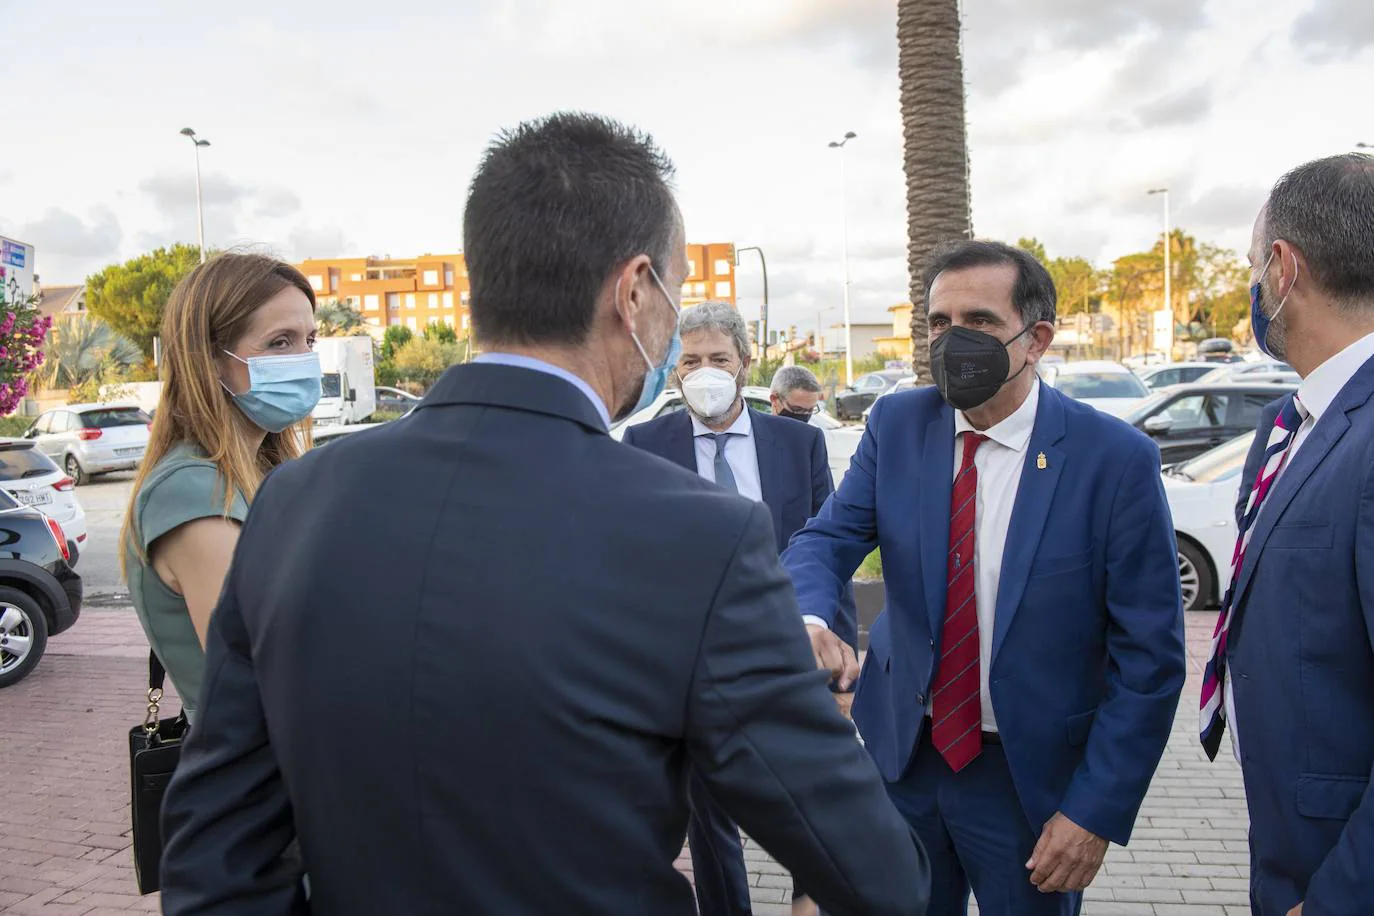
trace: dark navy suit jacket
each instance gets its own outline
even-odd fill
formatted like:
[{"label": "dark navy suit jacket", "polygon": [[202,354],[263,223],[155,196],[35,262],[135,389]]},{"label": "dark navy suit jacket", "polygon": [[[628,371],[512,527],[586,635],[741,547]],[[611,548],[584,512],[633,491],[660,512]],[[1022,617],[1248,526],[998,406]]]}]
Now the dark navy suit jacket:
[{"label": "dark navy suit jacket", "polygon": [[[1353,916],[1374,911],[1374,729],[1374,363],[1370,361],[1347,383],[1275,483],[1257,519],[1236,584],[1237,609],[1229,645],[1228,673],[1232,680],[1251,827],[1253,900],[1259,916],[1283,916],[1301,900],[1307,916]],[[1246,468],[1244,494],[1252,486],[1278,405],[1264,416]]]},{"label": "dark navy suit jacket", "polygon": [[[527,369],[474,364],[449,371],[409,417],[321,448],[271,474],[255,500],[209,632],[202,708],[166,797],[162,905],[166,914],[404,914],[695,913],[691,884],[673,868],[688,826],[685,769],[694,767],[729,813],[788,869],[808,875],[808,889],[830,913],[921,914],[928,894],[928,862],[816,669],[764,509],[608,436],[593,404],[569,382]],[[312,897],[302,900],[300,868],[282,855],[297,838]]]},{"label": "dark navy suit jacket", "polygon": [[[1124,845],[1168,739],[1186,673],[1182,610],[1173,527],[1160,478],[1160,457],[1152,442],[1126,424],[1043,386],[1008,533],[996,608],[990,674],[990,697],[1024,815],[1036,832],[1057,810],[1099,836]],[[954,413],[933,387],[886,396],[876,403],[849,473],[823,511],[796,537],[783,557],[804,613],[827,616],[841,584],[876,544],[883,552],[887,607],[870,634],[870,645],[853,706],[853,717],[886,780],[902,779],[922,734],[925,709],[938,662],[947,588],[947,564],[955,434]]]},{"label": "dark navy suit jacket", "polygon": [[[818,427],[754,410],[751,415],[763,500],[769,510],[779,554],[785,549],[793,536],[820,510],[834,490],[824,435]],[[692,418],[685,409],[627,429],[623,441],[669,460],[694,473],[698,471]],[[835,633],[852,646],[857,646],[857,618],[852,587],[847,584],[835,618]]]}]

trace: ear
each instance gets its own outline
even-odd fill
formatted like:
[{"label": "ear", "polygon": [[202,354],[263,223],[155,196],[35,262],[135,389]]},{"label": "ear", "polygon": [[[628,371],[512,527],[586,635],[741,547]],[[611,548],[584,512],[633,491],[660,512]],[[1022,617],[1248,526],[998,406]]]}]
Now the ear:
[{"label": "ear", "polygon": [[1033,364],[1038,363],[1048,350],[1055,336],[1055,325],[1049,322],[1043,321],[1037,323],[1027,332],[1028,342],[1028,361]]},{"label": "ear", "polygon": [[645,284],[652,284],[649,272],[651,261],[647,255],[638,255],[617,268],[608,282],[612,299],[612,307],[616,310],[623,325],[632,333],[637,333],[636,321],[648,302],[648,294]]},{"label": "ear", "polygon": [[1279,297],[1289,296],[1300,276],[1306,273],[1305,259],[1297,247],[1285,240],[1279,239],[1272,244],[1273,260],[1270,272],[1275,292]]}]

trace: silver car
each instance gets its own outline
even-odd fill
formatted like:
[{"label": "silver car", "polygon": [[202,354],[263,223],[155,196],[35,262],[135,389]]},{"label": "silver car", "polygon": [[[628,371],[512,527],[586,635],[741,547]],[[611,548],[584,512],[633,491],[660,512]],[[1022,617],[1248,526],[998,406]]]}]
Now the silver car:
[{"label": "silver car", "polygon": [[151,418],[140,407],[129,405],[78,404],[55,409],[42,414],[23,437],[35,441],[36,447],[57,463],[78,486],[89,482],[95,475],[137,469],[147,448]]}]

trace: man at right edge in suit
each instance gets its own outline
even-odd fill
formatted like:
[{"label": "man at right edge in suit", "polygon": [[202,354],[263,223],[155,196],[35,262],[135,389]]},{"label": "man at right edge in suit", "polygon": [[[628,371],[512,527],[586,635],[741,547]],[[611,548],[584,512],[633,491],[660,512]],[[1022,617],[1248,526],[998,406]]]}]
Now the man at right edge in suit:
[{"label": "man at right edge in suit", "polygon": [[1270,356],[1288,362],[1303,378],[1299,390],[1266,414],[1247,463],[1232,588],[1224,600],[1202,689],[1202,741],[1209,756],[1215,757],[1229,732],[1231,749],[1242,763],[1250,820],[1252,911],[1259,916],[1368,916],[1374,912],[1374,656],[1374,157],[1348,154],[1311,162],[1289,172],[1275,185],[1255,224],[1249,256],[1252,272],[1251,321],[1256,343]]},{"label": "man at right edge in suit", "polygon": [[1067,398],[1039,381],[1034,367],[1053,339],[1056,297],[1050,274],[1030,253],[998,243],[961,240],[936,250],[924,273],[934,387],[892,394],[877,400],[850,469],[826,507],[793,540],[783,559],[796,587],[818,663],[846,682],[856,673],[854,657],[830,629],[843,585],[874,546],[882,550],[888,607],[874,624],[853,707],[854,720],[896,803],[923,841],[932,863],[931,914],[965,914],[971,888],[983,916],[1056,916],[1076,913],[1111,841],[1125,845],[1169,735],[1185,673],[1181,599],[1172,523],[1161,483],[1159,452],[1152,442],[1122,421]]}]

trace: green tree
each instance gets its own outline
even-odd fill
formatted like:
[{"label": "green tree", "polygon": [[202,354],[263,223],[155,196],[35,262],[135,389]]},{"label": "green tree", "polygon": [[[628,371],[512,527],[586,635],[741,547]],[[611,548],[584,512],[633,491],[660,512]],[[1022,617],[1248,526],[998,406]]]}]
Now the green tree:
[{"label": "green tree", "polygon": [[87,279],[86,307],[94,315],[107,323],[116,334],[134,342],[147,357],[153,354],[153,340],[159,332],[166,302],[177,283],[200,262],[199,249],[193,245],[177,244],[169,248],[160,248],[121,264],[111,265]]},{"label": "green tree", "polygon": [[431,321],[425,328],[423,332],[423,337],[428,340],[436,340],[442,343],[455,344],[459,341],[454,328],[446,324],[435,321]]},{"label": "green tree", "polygon": [[397,351],[413,340],[414,334],[408,327],[401,325],[392,325],[386,329],[381,347],[381,361],[389,363],[394,361]]},{"label": "green tree", "polygon": [[364,322],[363,316],[356,308],[332,298],[318,302],[315,315],[318,337],[343,337],[356,335],[363,328]]},{"label": "green tree", "polygon": [[130,380],[130,372],[144,360],[141,351],[132,342],[120,337],[103,321],[83,315],[66,320],[52,328],[45,363],[31,375],[35,387],[41,389],[68,389],[70,400],[92,402],[99,400],[99,391],[102,386]]},{"label": "green tree", "polygon": [[462,362],[465,356],[465,345],[454,342],[446,342],[433,338],[423,336],[409,341],[397,348],[392,362],[396,376],[428,388],[450,367]]}]

